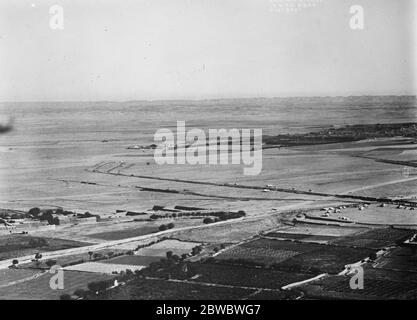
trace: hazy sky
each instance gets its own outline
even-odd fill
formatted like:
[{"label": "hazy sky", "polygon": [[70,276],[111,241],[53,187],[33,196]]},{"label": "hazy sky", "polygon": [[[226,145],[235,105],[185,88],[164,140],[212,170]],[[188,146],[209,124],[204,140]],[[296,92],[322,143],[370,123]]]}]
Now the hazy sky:
[{"label": "hazy sky", "polygon": [[[413,0],[325,0],[316,6],[294,13],[281,13],[274,11],[270,0],[65,0],[30,0],[0,0],[0,101],[161,99],[313,95],[406,94],[416,93],[413,79],[416,71],[411,59],[416,47],[412,31],[416,29]],[[351,5],[362,5],[365,12],[365,30],[351,30],[349,26]],[[53,30],[49,28],[50,8],[55,3],[64,8],[64,30]]]}]

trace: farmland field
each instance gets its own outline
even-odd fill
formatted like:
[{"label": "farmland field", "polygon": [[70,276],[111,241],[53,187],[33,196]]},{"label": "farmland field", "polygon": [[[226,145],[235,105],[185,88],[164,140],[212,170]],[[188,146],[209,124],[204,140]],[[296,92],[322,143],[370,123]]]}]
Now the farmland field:
[{"label": "farmland field", "polygon": [[268,248],[249,248],[242,246],[237,246],[215,257],[220,260],[232,260],[241,259],[255,262],[260,263],[264,265],[268,265],[278,263],[298,254],[300,254],[297,251],[281,250],[272,249]]},{"label": "farmland field", "polygon": [[326,243],[336,238],[335,236],[321,235],[300,234],[296,233],[271,232],[264,235],[272,238],[293,240],[305,242]]},{"label": "farmland field", "polygon": [[409,271],[417,273],[417,256],[412,254],[410,248],[395,248],[386,255],[381,260],[377,265],[377,268],[391,270],[389,269]]},{"label": "farmland field", "polygon": [[102,232],[101,233],[89,234],[89,237],[94,238],[96,238],[104,240],[119,240],[134,237],[145,235],[157,232],[158,231],[158,227],[154,226],[142,226],[142,227],[131,229],[120,230],[116,231]]},{"label": "farmland field", "polygon": [[148,256],[128,255],[126,256],[122,256],[106,260],[100,261],[103,263],[114,264],[127,265],[131,265],[146,266],[153,262],[157,262],[161,260],[161,257],[153,256]]},{"label": "farmland field", "polygon": [[54,300],[59,299],[60,295],[65,294],[72,294],[77,289],[87,289],[88,283],[100,280],[105,280],[115,278],[112,276],[103,275],[92,273],[81,272],[73,271],[64,271],[64,284],[65,288],[62,290],[51,290],[49,283],[52,274],[47,273],[35,279],[14,285],[11,290],[9,287],[0,288],[0,295],[1,299],[25,299],[48,300]]},{"label": "farmland field", "polygon": [[140,265],[117,264],[113,263],[93,262],[85,262],[77,265],[69,266],[64,268],[65,271],[73,271],[88,272],[102,274],[106,274],[110,275],[116,272],[118,273],[129,269],[132,271],[141,270],[146,266]]},{"label": "farmland field", "polygon": [[278,250],[293,251],[301,253],[310,252],[319,249],[323,247],[323,245],[315,244],[303,243],[299,243],[291,241],[280,240],[264,239],[259,239],[254,241],[248,242],[243,244],[242,247],[251,248],[262,248],[260,249],[266,248],[274,250]]},{"label": "farmland field", "polygon": [[135,280],[122,287],[118,287],[99,296],[98,299],[109,300],[152,300],[156,299],[165,300],[213,300],[236,299],[244,299],[256,291],[254,290],[235,288],[222,287],[199,285],[200,284],[151,279],[135,279]]},{"label": "farmland field", "polygon": [[179,255],[191,253],[193,247],[200,245],[201,244],[197,242],[193,242],[181,241],[173,239],[169,239],[151,245],[147,247],[139,249],[135,254],[141,256],[164,257],[166,256],[166,252],[171,251],[175,254]]},{"label": "farmland field", "polygon": [[417,283],[415,282],[395,281],[384,279],[365,278],[364,287],[360,290],[352,290],[349,284],[350,277],[346,276],[331,276],[317,281],[304,287],[307,297],[316,298],[336,298],[369,299],[386,299],[413,298],[417,297]]},{"label": "farmland field", "polygon": [[375,253],[375,250],[363,248],[337,247],[328,245],[310,252],[306,252],[290,258],[278,264],[276,267],[282,270],[305,272],[334,273],[338,273],[344,270],[345,265],[355,263],[368,257],[371,253]]},{"label": "farmland field", "polygon": [[276,265],[299,254],[319,250],[323,248],[323,245],[318,244],[302,243],[284,240],[277,240],[261,238],[256,240],[244,243],[238,246],[225,251],[216,256],[216,259],[220,261],[225,260],[229,260],[233,263],[233,260],[250,261],[257,264],[265,266]]},{"label": "farmland field", "polygon": [[6,236],[0,236],[0,260],[3,260],[16,257],[33,254],[40,251],[52,251],[71,248],[79,247],[88,245],[88,243],[81,242],[69,240],[60,239],[56,238],[50,238],[36,237],[25,235],[8,235]]},{"label": "farmland field", "polygon": [[176,235],[176,238],[186,241],[213,243],[237,243],[246,239],[260,232],[277,226],[277,222],[272,218],[262,219],[251,221],[239,222],[231,224],[221,225],[203,229],[186,231]]},{"label": "farmland field", "polygon": [[18,281],[35,275],[40,273],[40,271],[39,270],[29,269],[21,269],[17,268],[19,269],[6,269],[0,270],[0,287],[5,286],[11,282]]},{"label": "farmland field", "polygon": [[368,248],[382,248],[390,245],[394,245],[396,241],[411,236],[414,232],[411,230],[398,229],[390,228],[378,228],[359,233],[353,236],[349,236],[335,240],[333,243],[339,245],[354,246]]},{"label": "farmland field", "polygon": [[287,272],[275,270],[231,265],[226,265],[214,263],[196,263],[191,266],[192,272],[201,275],[193,280],[195,281],[209,283],[213,283],[225,285],[242,286],[273,289],[278,289],[288,284],[312,278],[315,275],[295,272]]}]

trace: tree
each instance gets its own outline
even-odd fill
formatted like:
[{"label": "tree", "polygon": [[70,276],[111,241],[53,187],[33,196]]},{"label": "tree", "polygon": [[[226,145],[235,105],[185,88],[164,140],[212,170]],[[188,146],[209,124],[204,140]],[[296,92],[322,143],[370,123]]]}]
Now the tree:
[{"label": "tree", "polygon": [[104,280],[102,281],[97,281],[89,283],[88,284],[87,286],[89,290],[95,293],[106,290],[109,287],[114,283]]},{"label": "tree", "polygon": [[197,247],[193,247],[192,250],[192,255],[195,255],[201,252],[202,251],[202,247],[200,246],[195,246]]},{"label": "tree", "polygon": [[86,297],[88,292],[86,290],[82,289],[78,289],[76,290],[75,290],[73,294],[76,296],[81,297],[79,298],[84,298]]},{"label": "tree", "polygon": [[206,217],[208,218],[204,218],[203,221],[203,223],[207,224],[212,223],[214,222],[212,218]]},{"label": "tree", "polygon": [[93,259],[100,259],[102,256],[102,254],[98,253],[94,253],[93,255]]},{"label": "tree", "polygon": [[28,212],[28,214],[29,214],[36,218],[37,217],[38,217],[41,211],[40,210],[38,207],[33,207],[35,208],[31,208]]},{"label": "tree", "polygon": [[49,223],[53,225],[60,225],[60,221],[58,217],[54,217],[56,218],[51,219]]},{"label": "tree", "polygon": [[173,255],[173,252],[171,251],[167,251],[166,254],[167,259],[171,259]]},{"label": "tree", "polygon": [[167,226],[163,224],[164,225],[160,225],[159,227],[159,231],[163,231],[167,230]]},{"label": "tree", "polygon": [[181,258],[176,254],[172,255],[172,260],[176,261],[176,262],[180,261]]},{"label": "tree", "polygon": [[93,255],[93,252],[89,251],[88,253],[89,257],[89,260],[91,260]]},{"label": "tree", "polygon": [[17,266],[19,263],[20,262],[16,259],[15,258],[12,262],[13,266]]},{"label": "tree", "polygon": [[169,223],[167,226],[168,229],[170,229],[174,228],[175,224],[174,226],[174,223]]},{"label": "tree", "polygon": [[50,268],[55,265],[56,265],[57,261],[55,260],[48,260],[44,263]]},{"label": "tree", "polygon": [[71,296],[68,294],[63,294],[60,296],[60,300],[71,300]]},{"label": "tree", "polygon": [[38,260],[42,258],[42,254],[38,252],[38,253],[35,254],[35,258],[33,259]]}]

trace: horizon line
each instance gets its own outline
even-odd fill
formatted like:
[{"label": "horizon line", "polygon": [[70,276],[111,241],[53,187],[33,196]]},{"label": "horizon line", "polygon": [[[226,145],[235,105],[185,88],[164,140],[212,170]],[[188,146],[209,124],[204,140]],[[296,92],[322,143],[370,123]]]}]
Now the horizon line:
[{"label": "horizon line", "polygon": [[0,103],[60,103],[67,102],[65,103],[78,102],[95,102],[118,103],[143,102],[165,102],[188,101],[206,101],[229,100],[250,100],[263,99],[267,100],[278,99],[306,98],[341,98],[364,97],[416,97],[417,93],[412,94],[370,94],[356,95],[358,94],[350,95],[314,95],[310,96],[306,95],[294,96],[295,95],[283,96],[277,96],[269,97],[263,96],[255,97],[257,96],[247,97],[228,97],[220,98],[222,97],[214,98],[188,98],[146,99],[139,99],[117,100],[118,99],[110,100],[106,99],[94,100],[32,100],[4,101],[0,101]]}]

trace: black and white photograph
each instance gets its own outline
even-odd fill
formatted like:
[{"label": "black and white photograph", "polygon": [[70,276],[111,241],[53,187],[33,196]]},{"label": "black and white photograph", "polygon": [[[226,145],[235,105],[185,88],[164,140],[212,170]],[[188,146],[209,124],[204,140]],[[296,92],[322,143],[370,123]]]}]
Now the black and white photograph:
[{"label": "black and white photograph", "polygon": [[[220,315],[258,315],[265,300],[290,300],[295,306],[305,300],[417,300],[417,0],[0,0],[0,300],[127,300],[158,301],[151,314],[184,318]],[[195,309],[186,302],[199,301]]]}]

